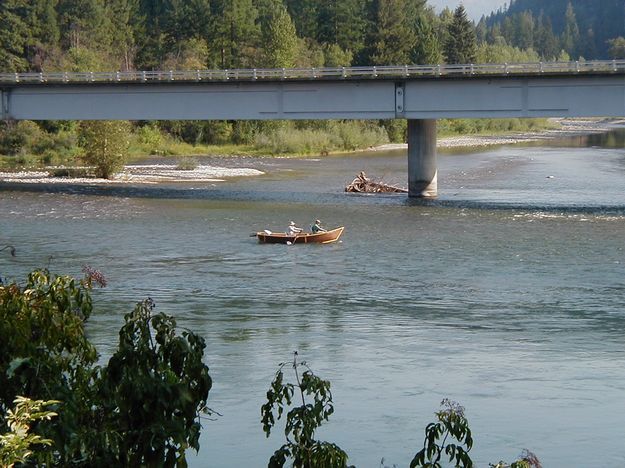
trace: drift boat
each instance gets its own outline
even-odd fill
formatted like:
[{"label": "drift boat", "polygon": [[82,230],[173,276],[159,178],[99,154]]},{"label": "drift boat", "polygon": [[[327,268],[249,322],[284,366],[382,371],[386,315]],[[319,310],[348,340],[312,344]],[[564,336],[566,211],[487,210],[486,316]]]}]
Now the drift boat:
[{"label": "drift boat", "polygon": [[320,243],[325,244],[337,241],[341,235],[345,227],[340,227],[335,229],[323,232],[315,233],[302,233],[295,235],[291,235],[284,233],[276,233],[266,230],[261,232],[257,232],[256,235],[260,243],[279,243],[284,244],[307,243]]}]

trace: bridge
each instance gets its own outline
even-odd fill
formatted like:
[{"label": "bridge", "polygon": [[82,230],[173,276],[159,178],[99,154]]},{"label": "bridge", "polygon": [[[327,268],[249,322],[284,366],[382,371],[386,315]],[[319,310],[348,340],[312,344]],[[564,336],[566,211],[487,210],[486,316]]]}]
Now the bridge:
[{"label": "bridge", "polygon": [[408,151],[409,197],[434,197],[437,191],[436,154],[436,118],[572,117],[625,117],[625,61],[554,62],[519,64],[475,64],[420,66],[342,67],[336,68],[167,71],[8,73],[0,73],[0,115],[1,119],[56,120],[256,120],[289,119],[408,119]]}]

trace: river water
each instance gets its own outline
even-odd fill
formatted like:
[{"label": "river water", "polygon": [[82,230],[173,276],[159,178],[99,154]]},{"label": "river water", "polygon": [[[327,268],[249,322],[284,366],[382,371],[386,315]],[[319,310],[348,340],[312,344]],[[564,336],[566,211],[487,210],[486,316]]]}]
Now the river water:
[{"label": "river water", "polygon": [[[105,272],[110,286],[94,292],[96,308],[87,331],[104,357],[111,354],[124,315],[142,298],[153,297],[159,310],[175,315],[180,323],[207,338],[206,360],[214,381],[209,405],[223,415],[204,424],[200,454],[191,456],[192,467],[265,467],[271,453],[283,443],[280,428],[268,440],[261,431],[260,407],[278,364],[290,360],[295,349],[318,375],[331,381],[336,411],[318,435],[343,447],[357,467],[378,467],[383,456],[387,465],[406,466],[423,444],[424,427],[433,419],[443,397],[462,403],[474,434],[473,460],[482,468],[501,459],[511,461],[526,447],[537,454],[545,467],[624,467],[625,408],[625,152],[622,132],[606,138],[579,138],[549,144],[439,153],[439,201],[429,202],[408,201],[404,195],[350,195],[341,190],[361,170],[389,182],[406,185],[406,152],[372,153],[316,159],[206,159],[212,163],[264,170],[267,175],[213,184],[183,184],[117,188],[58,188],[32,191],[3,187],[0,193],[0,242],[17,246],[18,257],[0,257],[0,274],[18,280],[35,267],[49,265],[52,271],[77,275],[85,263]],[[261,229],[283,230],[291,219],[305,226],[318,217],[329,227],[346,225],[342,242],[330,245],[260,245],[248,234]]]}]

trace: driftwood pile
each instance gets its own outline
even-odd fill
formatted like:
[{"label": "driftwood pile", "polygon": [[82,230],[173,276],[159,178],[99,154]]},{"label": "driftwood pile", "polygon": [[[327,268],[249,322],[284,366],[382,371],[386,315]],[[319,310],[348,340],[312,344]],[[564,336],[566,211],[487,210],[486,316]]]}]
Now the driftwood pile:
[{"label": "driftwood pile", "polygon": [[367,177],[364,171],[361,171],[353,181],[345,187],[345,192],[368,193],[407,193],[408,190],[404,188],[398,187],[381,182],[377,182]]}]

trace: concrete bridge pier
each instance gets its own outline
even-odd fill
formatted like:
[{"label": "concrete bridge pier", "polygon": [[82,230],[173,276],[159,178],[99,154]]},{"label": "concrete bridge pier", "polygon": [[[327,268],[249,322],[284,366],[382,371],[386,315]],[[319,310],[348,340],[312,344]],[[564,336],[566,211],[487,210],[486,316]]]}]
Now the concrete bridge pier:
[{"label": "concrete bridge pier", "polygon": [[436,159],[437,135],[437,127],[435,119],[409,119],[407,128],[408,150],[408,181],[409,197],[422,198],[435,198],[437,195],[437,163]]}]

